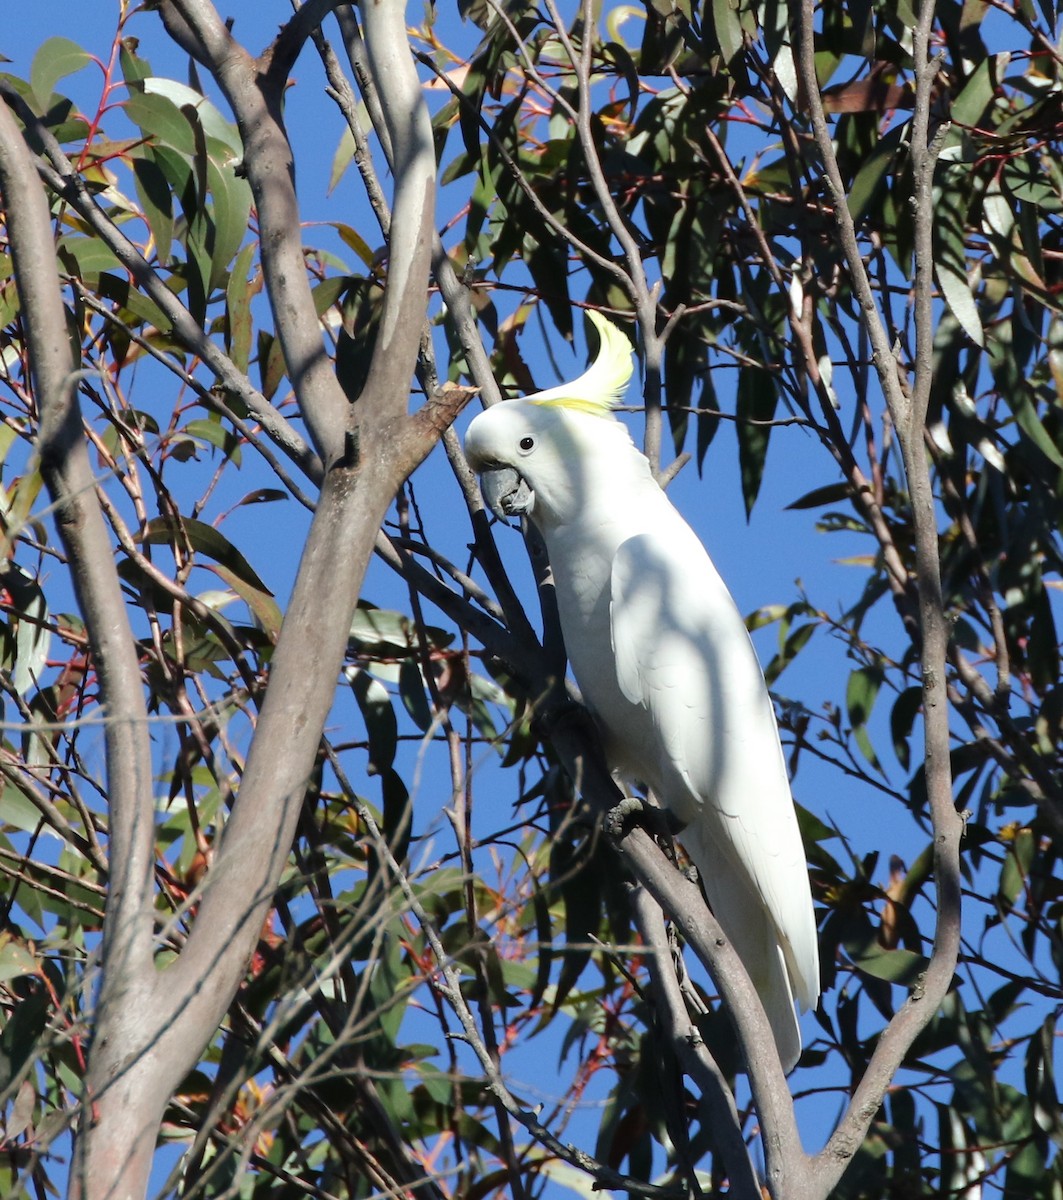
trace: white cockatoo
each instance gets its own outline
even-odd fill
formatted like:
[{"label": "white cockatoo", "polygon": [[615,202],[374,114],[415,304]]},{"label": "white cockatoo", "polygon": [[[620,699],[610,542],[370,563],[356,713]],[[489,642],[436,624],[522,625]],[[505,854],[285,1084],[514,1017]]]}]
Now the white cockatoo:
[{"label": "white cockatoo", "polygon": [[654,479],[648,462],[612,413],[632,375],[632,349],[619,328],[591,312],[601,345],[592,366],[578,380],[520,399],[501,402],[474,418],[465,437],[466,454],[481,481],[485,502],[499,515],[527,515],[545,540],[553,575],[562,631],[573,674],[599,727],[609,767],[624,780],[644,784],[683,826],[679,838],[696,867],[712,910],[743,961],[764,1005],[785,1071],[794,1068],[802,1045],[793,1001],[812,1009],[820,994],[817,932],[805,857],[772,704],[761,669],[741,615],[703,546]]}]

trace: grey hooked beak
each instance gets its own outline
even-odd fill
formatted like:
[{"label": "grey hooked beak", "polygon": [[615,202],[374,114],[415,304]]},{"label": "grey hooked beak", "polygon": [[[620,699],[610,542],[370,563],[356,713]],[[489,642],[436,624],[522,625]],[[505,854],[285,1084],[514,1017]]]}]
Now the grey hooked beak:
[{"label": "grey hooked beak", "polygon": [[511,467],[490,468],[482,472],[480,481],[482,494],[487,507],[500,519],[510,516],[521,516],[530,513],[534,503],[534,493],[520,474]]}]

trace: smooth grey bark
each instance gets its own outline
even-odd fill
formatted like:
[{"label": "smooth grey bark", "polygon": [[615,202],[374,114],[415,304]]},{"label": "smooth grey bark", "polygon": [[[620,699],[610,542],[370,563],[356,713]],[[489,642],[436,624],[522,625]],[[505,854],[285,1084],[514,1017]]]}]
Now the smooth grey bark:
[{"label": "smooth grey bark", "polygon": [[933,951],[926,973],[880,1037],[871,1060],[842,1117],[823,1150],[805,1164],[802,1191],[791,1191],[782,1180],[774,1184],[774,1196],[829,1197],[860,1145],[906,1053],[939,1008],[954,978],[960,947],[961,924],[960,843],[964,821],[954,806],[946,677],[949,648],[949,623],[942,596],[936,510],[924,436],[933,372],[933,174],[942,143],[940,130],[931,129],[931,100],[940,65],[930,52],[935,9],[934,0],[922,0],[913,34],[915,105],[909,142],[914,175],[915,277],[912,291],[915,329],[915,363],[910,379],[892,350],[858,244],[822,102],[815,68],[813,0],[803,0],[794,21],[798,29],[798,68],[808,99],[813,132],[833,200],[836,227],[873,349],[874,364],[900,444],[911,502],[915,542],[915,580],[917,611],[911,616],[921,660],[925,779],[934,835],[934,874],[937,908]]},{"label": "smooth grey bark", "polygon": [[[153,981],[152,942],[153,913],[150,901],[154,862],[154,818],[148,721],[136,647],[114,565],[110,539],[95,497],[95,484],[76,400],[77,384],[60,288],[48,200],[37,177],[36,164],[7,105],[0,103],[0,181],[40,420],[38,447],[42,475],[53,499],[58,530],[66,552],[99,679],[100,698],[107,715],[105,738],[111,830],[108,846],[109,875],[101,953],[102,970],[113,986],[101,988],[98,1011],[111,1046],[144,1044]],[[150,1162],[151,1144],[136,1136],[125,1146],[108,1151],[99,1166],[114,1182],[113,1196],[131,1195],[123,1182],[130,1167]],[[109,1087],[115,1104],[133,1103],[129,1077],[117,1071],[90,1074],[84,1105],[89,1121],[96,1112],[99,1094]]]}]

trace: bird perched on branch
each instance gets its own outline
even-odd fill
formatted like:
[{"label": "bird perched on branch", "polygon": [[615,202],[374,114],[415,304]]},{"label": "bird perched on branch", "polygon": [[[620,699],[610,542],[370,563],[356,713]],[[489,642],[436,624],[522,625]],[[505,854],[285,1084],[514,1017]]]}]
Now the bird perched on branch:
[{"label": "bird perched on branch", "polygon": [[574,382],[494,406],[472,420],[464,441],[470,464],[480,476],[485,503],[499,516],[527,515],[543,536],[551,565],[564,640],[575,679],[600,729],[608,765],[621,777],[644,784],[683,826],[679,838],[698,871],[711,909],[741,958],[764,1004],[785,1071],[794,1068],[802,1045],[793,1001],[812,1009],[820,994],[817,934],[806,863],[771,700],[743,620],[703,546],[654,480],[650,466],[613,413],[632,375],[632,348],[621,331],[598,314],[590,313],[601,343],[593,365]]}]

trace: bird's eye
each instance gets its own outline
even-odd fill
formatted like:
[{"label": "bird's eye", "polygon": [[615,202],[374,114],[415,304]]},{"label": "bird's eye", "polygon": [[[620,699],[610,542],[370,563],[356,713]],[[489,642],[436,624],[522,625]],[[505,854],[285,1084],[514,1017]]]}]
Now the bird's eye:
[{"label": "bird's eye", "polygon": [[529,451],[533,449],[535,444],[534,439],[529,436],[520,439],[519,446],[522,451]]}]

